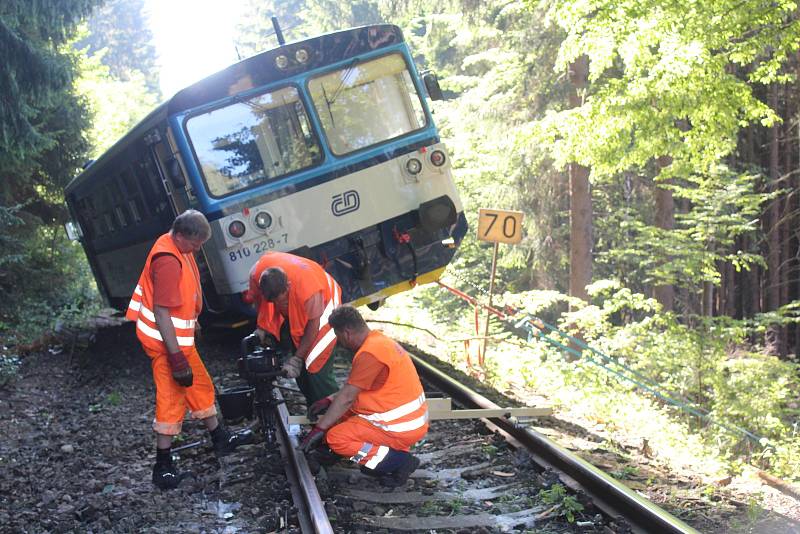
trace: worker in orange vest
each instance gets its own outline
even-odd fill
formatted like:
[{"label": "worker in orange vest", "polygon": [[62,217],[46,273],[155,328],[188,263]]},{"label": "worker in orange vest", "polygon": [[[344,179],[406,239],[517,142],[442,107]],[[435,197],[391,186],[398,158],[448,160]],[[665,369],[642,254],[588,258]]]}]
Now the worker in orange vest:
[{"label": "worker in orange vest", "polygon": [[287,253],[277,252],[268,252],[259,259],[250,271],[250,293],[257,310],[257,328],[255,332],[262,342],[274,344],[291,355],[282,367],[287,377],[295,378],[309,405],[337,391],[338,387],[333,374],[333,351],[336,344],[336,338],[327,321],[329,315],[341,302],[341,289],[337,282],[318,264],[311,260]]},{"label": "worker in orange vest", "polygon": [[420,462],[408,450],[426,435],[429,426],[427,405],[422,385],[413,363],[407,352],[397,343],[379,331],[371,330],[357,310],[350,306],[342,306],[333,311],[328,320],[340,344],[355,352],[351,371],[346,383],[335,396],[320,400],[310,407],[309,415],[312,419],[323,412],[325,413],[302,441],[299,448],[307,452],[318,450],[324,439],[333,452],[359,464],[363,473],[380,477],[380,484],[389,487],[403,486]]},{"label": "worker in orange vest", "polygon": [[162,489],[176,488],[184,476],[173,463],[171,448],[173,437],[179,434],[188,405],[192,418],[202,420],[211,435],[213,447],[217,455],[222,456],[231,453],[237,446],[253,441],[253,432],[231,433],[219,423],[215,406],[214,385],[195,347],[195,331],[198,326],[197,319],[202,309],[202,295],[198,268],[193,253],[198,252],[211,235],[211,229],[204,215],[196,210],[187,210],[175,218],[170,232],[158,238],[149,253],[127,311],[126,318],[136,322],[136,332],[146,354],[150,357],[153,376],[156,387],[156,404],[153,428],[156,433],[156,461],[152,476],[153,484]]}]

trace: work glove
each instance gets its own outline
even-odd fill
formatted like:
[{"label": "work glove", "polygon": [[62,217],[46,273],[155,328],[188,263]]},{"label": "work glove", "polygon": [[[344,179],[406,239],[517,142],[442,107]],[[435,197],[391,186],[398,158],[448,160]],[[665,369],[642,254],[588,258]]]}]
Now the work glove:
[{"label": "work glove", "polygon": [[315,448],[323,441],[326,430],[323,429],[315,425],[307,435],[303,439],[297,449],[307,453],[311,450]]},{"label": "work glove", "polygon": [[304,367],[304,361],[300,358],[293,355],[286,361],[282,367],[282,369],[288,378],[296,378],[300,376],[301,372]]},{"label": "work glove", "polygon": [[190,387],[193,382],[193,375],[188,362],[185,356],[181,351],[168,354],[168,360],[172,373],[173,379],[180,385],[184,387]]},{"label": "work glove", "polygon": [[318,400],[313,403],[308,407],[307,414],[307,418],[312,422],[316,421],[319,416],[325,413],[332,403],[333,399],[333,395],[330,395]]}]

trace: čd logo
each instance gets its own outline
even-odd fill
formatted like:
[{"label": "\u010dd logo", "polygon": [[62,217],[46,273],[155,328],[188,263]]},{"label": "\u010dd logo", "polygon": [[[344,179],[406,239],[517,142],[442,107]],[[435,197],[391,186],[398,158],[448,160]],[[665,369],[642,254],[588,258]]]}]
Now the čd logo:
[{"label": "\u010dd logo", "polygon": [[332,196],[331,210],[333,214],[338,217],[354,211],[358,210],[360,206],[360,198],[358,192],[354,190],[349,190],[343,193]]}]

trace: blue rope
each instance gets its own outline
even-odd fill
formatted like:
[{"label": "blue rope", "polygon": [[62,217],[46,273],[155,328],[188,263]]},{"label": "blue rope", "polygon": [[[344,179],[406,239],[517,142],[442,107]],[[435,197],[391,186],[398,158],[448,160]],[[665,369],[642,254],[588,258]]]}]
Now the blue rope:
[{"label": "blue rope", "polygon": [[[653,380],[645,376],[614,358],[590,346],[581,340],[537,318],[536,320],[550,331],[545,333],[534,321],[530,316],[526,316],[512,326],[516,329],[524,328],[528,333],[528,340],[529,344],[534,338],[543,340],[552,346],[586,360],[602,368],[621,379],[633,384],[638,388],[647,392],[659,399],[686,412],[701,418],[735,435],[741,435],[760,445],[763,438],[745,429],[715,420],[708,411],[684,399],[677,400],[668,395],[661,392]],[[555,333],[585,350],[600,357],[606,362],[622,368],[624,372],[614,370],[604,363],[557,340],[550,337],[549,333]],[[671,395],[678,396],[673,392],[666,391]],[[634,377],[626,376],[625,371]]]}]

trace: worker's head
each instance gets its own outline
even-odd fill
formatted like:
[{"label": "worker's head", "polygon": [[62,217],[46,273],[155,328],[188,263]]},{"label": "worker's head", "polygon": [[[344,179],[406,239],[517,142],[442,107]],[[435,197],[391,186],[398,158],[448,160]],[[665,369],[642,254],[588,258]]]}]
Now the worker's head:
[{"label": "worker's head", "polygon": [[363,318],[355,307],[344,305],[333,310],[328,319],[328,323],[334,331],[337,338],[337,343],[350,350],[355,351],[361,347],[370,330]]},{"label": "worker's head", "polygon": [[288,292],[290,283],[286,274],[280,267],[272,267],[263,271],[259,279],[259,288],[263,298],[279,307],[284,307],[288,302]]},{"label": "worker's head", "polygon": [[196,210],[189,209],[177,216],[172,225],[172,235],[176,246],[182,252],[195,252],[199,251],[201,247],[211,236],[211,228],[204,214]]}]

